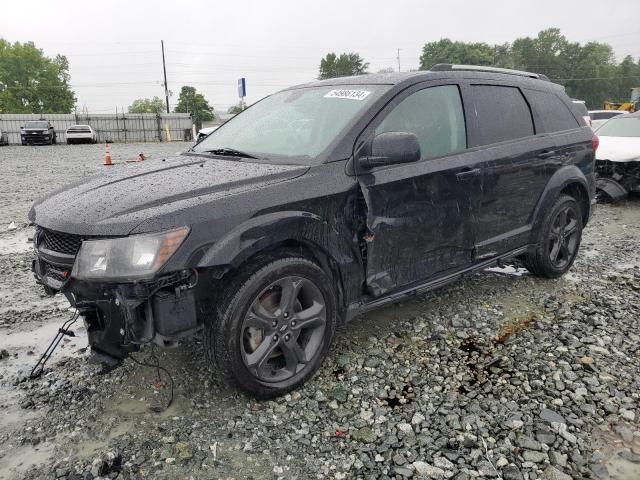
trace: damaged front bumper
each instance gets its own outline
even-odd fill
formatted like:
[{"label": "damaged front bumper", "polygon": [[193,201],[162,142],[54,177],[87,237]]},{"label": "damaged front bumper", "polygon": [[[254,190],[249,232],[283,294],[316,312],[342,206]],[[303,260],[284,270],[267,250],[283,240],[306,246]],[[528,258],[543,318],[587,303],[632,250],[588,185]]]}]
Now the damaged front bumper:
[{"label": "damaged front bumper", "polygon": [[606,201],[614,203],[623,199],[630,193],[640,193],[640,161],[616,162],[608,160],[596,160],[596,170],[597,174],[596,187],[598,193],[598,197]]},{"label": "damaged front bumper", "polygon": [[195,290],[198,276],[196,271],[185,270],[158,277],[152,280],[126,283],[80,281],[71,277],[73,258],[56,258],[40,249],[36,251],[36,257],[33,261],[32,269],[38,283],[42,284],[48,294],[63,293],[84,319],[90,347],[103,362],[114,365],[126,357],[130,352],[139,350],[140,345],[152,343],[162,346],[168,346],[183,338],[193,335],[200,327],[197,314]]}]

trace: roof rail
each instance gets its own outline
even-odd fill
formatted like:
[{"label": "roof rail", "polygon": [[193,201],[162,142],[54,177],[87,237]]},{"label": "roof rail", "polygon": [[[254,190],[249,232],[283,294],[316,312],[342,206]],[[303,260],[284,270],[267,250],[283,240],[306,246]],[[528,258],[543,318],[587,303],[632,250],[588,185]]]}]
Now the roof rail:
[{"label": "roof rail", "polygon": [[431,67],[430,71],[473,71],[514,75],[549,81],[549,79],[546,75],[523,71],[501,68],[485,66],[448,64],[436,64]]}]

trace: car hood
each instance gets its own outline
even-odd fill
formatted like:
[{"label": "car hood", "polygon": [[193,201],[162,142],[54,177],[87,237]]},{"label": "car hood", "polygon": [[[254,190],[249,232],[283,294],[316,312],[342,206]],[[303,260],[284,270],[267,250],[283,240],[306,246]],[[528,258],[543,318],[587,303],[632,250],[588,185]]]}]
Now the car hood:
[{"label": "car hood", "polygon": [[601,160],[609,160],[615,162],[619,162],[640,161],[640,137],[617,137],[603,136],[599,138],[599,146],[596,152],[596,159]]},{"label": "car hood", "polygon": [[[309,167],[296,165],[277,165],[189,156],[184,155],[168,159],[158,159],[142,163],[113,165],[101,175],[72,184],[36,201],[29,214],[29,219],[37,225],[53,230],[89,236],[114,236],[130,234],[143,222],[153,225],[155,222],[144,222],[158,217],[169,218],[178,211],[183,220],[190,209],[202,213],[197,207],[251,191],[294,178],[305,173]],[[141,233],[140,228],[134,233]]]}]

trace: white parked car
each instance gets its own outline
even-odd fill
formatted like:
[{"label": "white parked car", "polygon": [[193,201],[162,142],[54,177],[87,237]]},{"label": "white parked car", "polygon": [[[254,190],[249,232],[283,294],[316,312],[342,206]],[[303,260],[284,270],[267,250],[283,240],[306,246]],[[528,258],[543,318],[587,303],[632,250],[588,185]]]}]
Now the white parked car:
[{"label": "white parked car", "polygon": [[214,131],[220,127],[218,126],[212,126],[214,127],[209,127],[200,129],[197,134],[196,139],[196,144],[199,143],[210,134]]},{"label": "white parked car", "polygon": [[618,115],[607,121],[595,132],[599,139],[599,147],[596,153],[596,170],[598,174],[596,185],[600,199],[615,202],[625,197],[632,192],[640,194],[640,112],[632,114]]},{"label": "white parked car", "polygon": [[607,121],[612,118],[622,114],[627,114],[630,112],[618,110],[593,110],[588,112],[591,118],[592,122],[592,128],[595,130],[601,126]]},{"label": "white parked car", "polygon": [[67,144],[84,143],[97,143],[97,136],[94,130],[88,125],[73,125],[66,130],[66,140]]}]

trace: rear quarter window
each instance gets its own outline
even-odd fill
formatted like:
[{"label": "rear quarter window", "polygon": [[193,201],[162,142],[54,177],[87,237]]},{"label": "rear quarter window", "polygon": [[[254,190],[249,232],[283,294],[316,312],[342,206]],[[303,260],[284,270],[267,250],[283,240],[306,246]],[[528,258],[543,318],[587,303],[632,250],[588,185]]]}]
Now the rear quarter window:
[{"label": "rear quarter window", "polygon": [[470,116],[469,121],[473,125],[471,146],[480,146],[512,140],[534,135],[534,129],[531,111],[525,98],[517,87],[486,85],[471,85],[469,89],[470,97]]},{"label": "rear quarter window", "polygon": [[589,114],[588,109],[587,109],[585,104],[581,102],[574,102],[576,101],[572,102],[573,108],[578,112],[580,116],[589,116]]},{"label": "rear quarter window", "polygon": [[543,92],[535,90],[524,90],[527,96],[537,114],[538,118],[541,123],[537,129],[540,132],[550,133],[578,128],[580,124],[564,101],[558,96],[550,92]]}]

